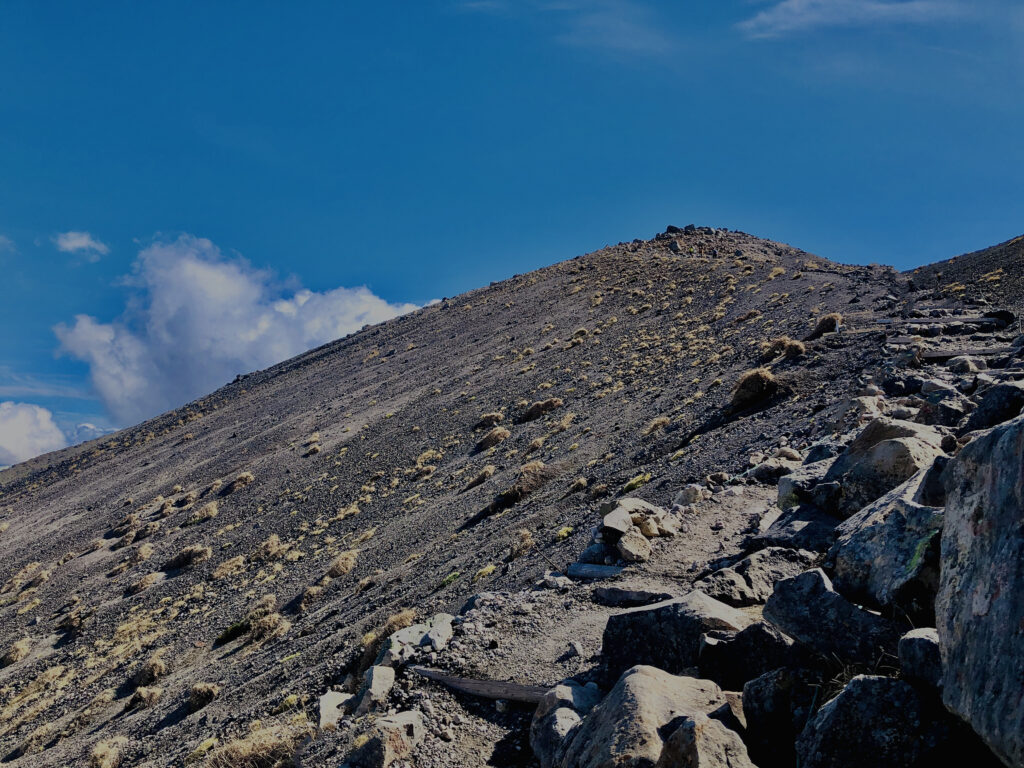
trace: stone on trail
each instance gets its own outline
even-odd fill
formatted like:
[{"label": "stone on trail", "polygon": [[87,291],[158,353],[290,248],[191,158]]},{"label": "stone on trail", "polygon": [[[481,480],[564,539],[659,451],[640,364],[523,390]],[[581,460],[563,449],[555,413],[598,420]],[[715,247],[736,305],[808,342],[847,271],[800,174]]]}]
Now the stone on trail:
[{"label": "stone on trail", "polygon": [[946,470],[947,503],[942,534],[940,584],[936,607],[937,628],[943,663],[942,697],[946,707],[966,721],[1007,765],[1024,766],[1024,566],[1024,417],[1019,417],[985,433],[966,445]]},{"label": "stone on trail", "polygon": [[359,700],[354,710],[354,714],[358,716],[379,708],[386,702],[395,681],[395,671],[390,667],[379,665],[369,667],[364,676],[364,683],[359,696]]},{"label": "stone on trail", "polygon": [[422,739],[425,731],[422,715],[417,711],[407,711],[376,719],[373,723],[368,741],[349,758],[349,764],[356,768],[388,768],[397,761],[407,759]]},{"label": "stone on trail", "polygon": [[825,477],[835,460],[831,458],[827,458],[820,461],[808,464],[803,464],[790,473],[779,478],[777,502],[780,508],[787,509],[812,500],[811,490]]},{"label": "stone on trail", "polygon": [[648,540],[639,529],[631,525],[630,529],[625,532],[618,540],[616,547],[623,560],[627,562],[644,562],[650,559],[653,551]]},{"label": "stone on trail", "polygon": [[771,670],[785,666],[803,666],[811,662],[811,655],[772,624],[763,621],[752,624],[738,633],[719,630],[708,632],[702,638],[697,664],[701,677],[713,680],[727,690],[740,690],[745,683],[758,677]]},{"label": "stone on trail", "polygon": [[916,499],[928,470],[922,470],[913,477],[843,522],[836,530],[838,538],[826,557],[835,589],[852,601],[883,608],[898,608],[916,621],[930,623],[934,616],[934,603],[939,577],[939,541],[943,520],[943,509],[919,504]]},{"label": "stone on trail", "polygon": [[687,677],[678,677],[656,668],[642,665],[628,669],[604,698],[574,730],[560,764],[561,768],[650,768],[658,763],[663,751],[666,726],[682,717],[706,714],[720,707],[726,700],[720,688],[710,681]]},{"label": "stone on trail", "polygon": [[918,628],[907,633],[899,640],[898,653],[902,677],[912,683],[920,683],[936,690],[941,684],[942,672],[941,655],[937,630],[933,628]]},{"label": "stone on trail", "polygon": [[755,768],[739,735],[718,721],[700,713],[684,717],[678,727],[669,735],[655,768]]},{"label": "stone on trail", "polygon": [[899,635],[892,623],[877,615],[854,605],[833,589],[831,582],[821,569],[814,569],[779,582],[763,610],[764,617],[792,638],[826,657],[837,656],[840,660],[873,664],[885,653],[895,655]]},{"label": "stone on trail", "polygon": [[996,384],[985,391],[978,406],[971,414],[963,430],[964,433],[990,428],[1014,418],[1018,416],[1024,408],[1024,382],[1017,381]]},{"label": "stone on trail", "polygon": [[351,702],[355,698],[352,694],[335,691],[327,691],[319,698],[319,729],[336,726],[341,717],[346,713]]},{"label": "stone on trail", "polygon": [[764,531],[751,539],[750,546],[757,549],[774,546],[792,549],[823,552],[829,549],[835,538],[835,531],[838,521],[833,517],[810,505],[802,505],[786,511],[781,515]]},{"label": "stone on trail", "polygon": [[735,607],[742,607],[763,603],[771,594],[777,581],[797,575],[811,566],[817,556],[812,552],[774,547],[770,547],[749,555],[732,566],[721,569],[694,583],[694,587],[714,598]]},{"label": "stone on trail", "polygon": [[592,682],[583,686],[572,680],[567,680],[548,691],[538,706],[532,719],[529,738],[534,753],[543,768],[552,768],[560,763],[570,734],[582,720],[600,700],[600,692]]},{"label": "stone on trail", "polygon": [[720,629],[738,631],[753,623],[754,619],[746,614],[698,591],[692,591],[683,597],[650,606],[632,609],[609,617],[603,635],[603,654],[610,674],[616,675],[636,664],[650,664],[671,673],[679,673],[696,666],[702,635],[711,630]]}]

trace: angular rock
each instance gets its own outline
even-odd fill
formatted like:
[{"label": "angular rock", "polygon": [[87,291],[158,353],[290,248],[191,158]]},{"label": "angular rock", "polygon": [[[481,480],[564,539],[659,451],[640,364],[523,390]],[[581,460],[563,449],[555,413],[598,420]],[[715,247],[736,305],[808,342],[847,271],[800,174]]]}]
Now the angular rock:
[{"label": "angular rock", "polygon": [[1024,517],[1024,417],[1019,417],[985,433],[968,443],[946,469],[947,502],[941,548],[941,579],[935,610],[944,671],[942,683],[943,702],[951,711],[964,718],[1006,765],[1024,765],[1024,630]]},{"label": "angular rock", "polygon": [[390,636],[375,661],[376,665],[391,666],[402,665],[414,657],[420,648],[425,647],[435,651],[442,650],[452,638],[453,634],[452,622],[454,618],[451,614],[440,613],[421,623],[417,623],[397,631]]},{"label": "angular rock", "polygon": [[695,666],[702,635],[710,630],[721,629],[737,631],[743,629],[754,621],[751,617],[698,591],[693,591],[681,598],[647,607],[632,609],[609,617],[603,635],[603,652],[610,674],[616,675],[636,664],[650,664],[671,673],[678,673]]},{"label": "angular rock", "polygon": [[422,715],[417,711],[409,711],[375,719],[367,742],[348,759],[351,765],[358,768],[389,768],[395,761],[407,759],[422,739],[425,731]]},{"label": "angular rock", "polygon": [[338,721],[348,710],[350,704],[355,697],[351,694],[334,691],[328,691],[319,698],[319,728],[323,729],[336,726]]},{"label": "angular rock", "polygon": [[354,714],[359,716],[379,708],[387,702],[388,696],[395,682],[395,673],[393,668],[381,665],[374,665],[367,670],[364,676],[364,683],[360,692],[358,702],[355,707]]},{"label": "angular rock", "polygon": [[641,585],[632,586],[628,585],[604,586],[595,587],[591,593],[593,601],[603,605],[613,607],[632,607],[645,606],[677,598],[679,593],[673,594],[658,587]]},{"label": "angular rock", "polygon": [[607,541],[614,542],[633,528],[631,516],[628,510],[620,506],[615,508],[603,516],[601,533]]},{"label": "angular rock", "polygon": [[702,637],[697,663],[701,677],[712,680],[727,690],[740,690],[744,684],[771,670],[784,666],[797,667],[811,663],[811,655],[777,628],[768,622],[756,622],[740,632],[712,631]]},{"label": "angular rock", "polygon": [[941,657],[937,630],[933,628],[918,628],[907,633],[899,640],[898,653],[902,677],[912,683],[918,683],[936,689],[941,685],[942,671]]},{"label": "angular rock", "polygon": [[561,762],[563,768],[650,768],[660,759],[664,745],[663,729],[677,718],[709,713],[726,702],[721,689],[711,681],[675,676],[656,668],[642,665],[628,669],[606,696],[574,730]]},{"label": "angular rock", "polygon": [[916,691],[906,682],[889,678],[863,675],[853,678],[840,693],[817,712],[797,741],[797,752],[801,768],[876,768],[880,766],[904,768],[920,765],[923,757],[933,751],[943,737],[943,729],[930,717]]},{"label": "angular rock", "polygon": [[810,505],[802,505],[782,513],[764,532],[751,538],[749,548],[758,549],[774,546],[792,549],[823,552],[830,548],[835,538],[835,531],[838,521],[833,517]]},{"label": "angular rock", "polygon": [[613,562],[617,556],[617,552],[612,548],[601,542],[596,542],[588,547],[581,553],[577,559],[578,563],[601,565],[606,564],[606,558],[611,558]]},{"label": "angular rock", "polygon": [[648,540],[637,527],[633,526],[619,538],[616,546],[617,550],[625,562],[644,562],[651,558],[652,550]]},{"label": "angular rock", "polygon": [[721,569],[696,582],[694,587],[714,598],[732,606],[741,607],[762,603],[770,596],[777,581],[797,575],[811,566],[817,557],[814,553],[803,550],[795,550],[778,547],[770,547],[747,556],[731,567]]},{"label": "angular rock", "polygon": [[982,395],[980,403],[970,416],[963,430],[964,433],[990,428],[1016,417],[1024,410],[1024,382],[1013,381],[997,384],[991,387]]},{"label": "angular rock", "polygon": [[826,476],[835,459],[827,458],[817,462],[803,464],[792,472],[779,478],[778,485],[778,504],[780,508],[787,509],[811,500],[811,490]]},{"label": "angular rock", "polygon": [[952,373],[961,374],[975,373],[982,370],[986,370],[988,366],[983,358],[967,356],[959,356],[951,359],[947,362],[947,367]]},{"label": "angular rock", "polygon": [[778,482],[780,478],[797,470],[802,466],[801,461],[794,461],[781,458],[770,458],[758,464],[743,474],[747,477],[752,478],[764,484],[772,484]]},{"label": "angular rock", "polygon": [[696,504],[703,500],[708,496],[707,491],[703,486],[696,484],[689,484],[677,493],[673,500],[673,504],[682,506],[686,506]]},{"label": "angular rock", "polygon": [[743,686],[743,709],[746,720],[745,739],[752,758],[760,768],[789,768],[796,765],[795,741],[810,719],[819,700],[822,675],[816,671],[797,668],[783,667],[766,672]]},{"label": "angular rock", "polygon": [[845,518],[905,481],[933,462],[936,457],[942,455],[942,435],[934,429],[922,424],[879,417],[868,424],[831,467],[824,480],[839,482],[843,491],[836,511]]},{"label": "angular rock", "polygon": [[765,605],[763,615],[786,634],[826,657],[836,656],[841,659],[853,662],[873,663],[885,652],[895,655],[899,635],[892,623],[877,615],[853,605],[833,589],[832,583],[821,569],[814,569],[777,583],[774,592]]},{"label": "angular rock", "polygon": [[567,680],[551,689],[537,707],[530,727],[530,745],[543,768],[552,768],[560,763],[570,734],[581,721],[600,700],[600,692],[593,683],[582,686],[571,680]]},{"label": "angular rock", "polygon": [[898,608],[917,622],[931,622],[934,616],[934,602],[939,579],[938,567],[939,541],[943,518],[943,509],[922,505],[915,501],[927,473],[923,469],[913,477],[843,522],[836,530],[838,536],[826,559],[836,590],[852,601],[881,608]]},{"label": "angular rock", "polygon": [[739,735],[718,721],[701,714],[684,717],[678,727],[669,735],[655,768],[755,768]]}]

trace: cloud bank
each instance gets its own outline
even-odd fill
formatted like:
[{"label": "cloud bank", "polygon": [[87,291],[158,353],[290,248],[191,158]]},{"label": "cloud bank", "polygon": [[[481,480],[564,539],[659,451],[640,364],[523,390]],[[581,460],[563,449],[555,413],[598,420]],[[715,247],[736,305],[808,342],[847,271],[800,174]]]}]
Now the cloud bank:
[{"label": "cloud bank", "polygon": [[62,448],[68,444],[65,436],[56,424],[50,411],[37,405],[9,401],[0,403],[0,466],[12,465],[44,453]]},{"label": "cloud bank", "polygon": [[93,262],[98,261],[101,256],[109,254],[109,246],[95,238],[89,232],[79,231],[69,231],[55,235],[54,241],[59,251],[84,255],[86,259]]},{"label": "cloud bank", "polygon": [[362,328],[417,308],[414,304],[390,304],[365,288],[339,288],[324,292],[301,290],[284,296],[270,273],[252,268],[244,259],[225,257],[211,241],[186,235],[172,242],[156,243],[140,251],[127,284],[131,292],[123,317],[107,324],[87,315],[76,316],[73,323],[55,326],[61,351],[87,363],[94,388],[113,419],[122,425],[133,424],[197,398],[232,380],[238,374],[263,368]]},{"label": "cloud bank", "polygon": [[897,2],[890,0],[784,0],[739,24],[739,28],[750,37],[776,37],[827,27],[862,26],[868,25],[902,23],[921,24],[947,20],[960,14],[961,10],[959,3],[952,0],[901,0]]}]

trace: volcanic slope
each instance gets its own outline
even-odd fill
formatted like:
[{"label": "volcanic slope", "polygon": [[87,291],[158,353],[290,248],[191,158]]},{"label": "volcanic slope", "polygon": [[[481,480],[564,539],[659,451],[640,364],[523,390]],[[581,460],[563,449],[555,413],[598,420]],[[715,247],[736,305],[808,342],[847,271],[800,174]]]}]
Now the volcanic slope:
[{"label": "volcanic slope", "polygon": [[918,268],[908,273],[917,289],[931,290],[939,296],[951,299],[964,300],[970,303],[977,300],[984,300],[996,305],[1019,307],[1024,306],[1024,234],[1003,243],[984,249]]},{"label": "volcanic slope", "polygon": [[[600,501],[625,491],[665,506],[683,484],[715,472],[742,472],[750,452],[808,435],[820,409],[857,390],[859,375],[880,365],[884,334],[871,323],[894,312],[907,280],[890,268],[842,266],[778,243],[722,229],[671,230],[652,240],[621,244],[423,308],[240,379],[206,397],[133,428],[0,472],[0,762],[14,766],[84,765],[97,748],[120,751],[122,765],[177,766],[248,732],[251,721],[285,718],[307,709],[314,722],[317,696],[365,667],[367,651],[388,621],[458,609],[473,593],[529,587],[545,570],[570,564],[588,544]],[[775,399],[752,411],[729,412],[730,389],[744,371],[766,363],[784,385]],[[804,353],[764,360],[763,344],[779,337],[804,338],[823,314],[850,310],[862,320],[807,344]],[[531,764],[522,742],[508,757],[480,746],[464,764]]]}]

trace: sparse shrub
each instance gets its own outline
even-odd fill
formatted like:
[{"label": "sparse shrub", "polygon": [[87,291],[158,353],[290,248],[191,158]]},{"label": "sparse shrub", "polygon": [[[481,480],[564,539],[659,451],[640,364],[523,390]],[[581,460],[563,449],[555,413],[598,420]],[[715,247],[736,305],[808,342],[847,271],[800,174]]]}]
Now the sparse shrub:
[{"label": "sparse shrub", "polygon": [[473,577],[471,582],[475,583],[483,579],[488,577],[494,573],[496,569],[496,566],[492,564],[488,564],[477,571]]},{"label": "sparse shrub", "polygon": [[194,491],[190,491],[175,502],[175,506],[182,508],[186,508],[192,506],[198,499],[198,494]]},{"label": "sparse shrub", "polygon": [[319,444],[314,444],[309,446],[302,456],[309,457],[320,453],[323,450]]},{"label": "sparse shrub", "polygon": [[484,413],[473,429],[482,429],[495,426],[501,423],[504,418],[504,414],[500,412],[492,412],[488,413]]},{"label": "sparse shrub", "polygon": [[220,695],[220,686],[214,683],[206,682],[200,682],[193,685],[190,690],[189,701],[189,707],[192,712],[198,711],[212,702]]},{"label": "sparse shrub", "polygon": [[137,685],[142,686],[147,686],[164,676],[168,673],[169,669],[167,662],[163,658],[166,653],[166,649],[162,648],[155,652],[140,668],[136,673],[134,678]]},{"label": "sparse shrub", "polygon": [[114,543],[111,548],[113,550],[121,549],[133,543],[137,535],[136,530],[129,530]]},{"label": "sparse shrub", "polygon": [[571,535],[573,531],[573,527],[569,526],[563,526],[556,534],[556,540],[561,541],[565,540]]},{"label": "sparse shrub", "polygon": [[440,584],[440,588],[445,588],[449,586],[455,582],[461,575],[461,573],[457,571],[454,571],[444,578]]},{"label": "sparse shrub", "polygon": [[813,331],[805,340],[809,341],[818,339],[827,333],[832,333],[836,331],[842,323],[843,318],[840,313],[829,313],[819,318]]},{"label": "sparse shrub", "polygon": [[324,591],[324,587],[317,585],[311,585],[304,590],[299,607],[300,611],[307,611],[312,604],[318,601],[322,596]]},{"label": "sparse shrub", "polygon": [[571,484],[568,490],[568,494],[576,493],[585,490],[588,485],[587,478],[579,477]]},{"label": "sparse shrub", "polygon": [[216,567],[212,574],[212,578],[219,579],[238,573],[244,569],[245,561],[245,557],[240,555],[224,561]]},{"label": "sparse shrub", "polygon": [[779,389],[779,382],[769,369],[762,367],[746,371],[741,375],[732,390],[731,406],[734,411],[742,410],[763,402],[777,393]]},{"label": "sparse shrub", "polygon": [[188,568],[207,560],[212,556],[212,549],[208,546],[196,545],[192,545],[183,549],[176,555],[166,562],[162,570],[169,571]]},{"label": "sparse shrub", "polygon": [[531,441],[527,448],[527,452],[533,452],[541,449],[545,442],[545,437],[538,437]]},{"label": "sparse shrub", "polygon": [[518,531],[510,546],[510,560],[513,560],[524,555],[534,548],[535,541],[530,531],[524,528]]},{"label": "sparse shrub", "polygon": [[228,495],[237,491],[253,483],[255,478],[252,472],[247,471],[239,474],[225,489],[223,493],[224,495]]},{"label": "sparse shrub", "polygon": [[623,487],[623,493],[629,493],[639,488],[651,480],[652,475],[649,473],[641,473],[628,481]]},{"label": "sparse shrub", "polygon": [[10,666],[27,657],[31,649],[31,641],[27,638],[23,638],[13,643],[6,653],[0,659],[0,668]]},{"label": "sparse shrub", "polygon": [[260,546],[255,555],[256,558],[262,560],[272,560],[277,559],[283,556],[289,548],[288,545],[282,545],[278,534],[271,534]]},{"label": "sparse shrub", "polygon": [[794,340],[787,336],[782,336],[764,344],[763,348],[762,361],[767,362],[781,355],[785,358],[791,360],[801,357],[806,353],[806,347],[802,342]]},{"label": "sparse shrub", "polygon": [[477,487],[493,476],[497,468],[493,465],[487,465],[462,489],[465,491]]},{"label": "sparse shrub", "polygon": [[358,556],[358,551],[353,549],[341,553],[330,564],[327,575],[332,578],[338,578],[351,572],[356,567]]},{"label": "sparse shrub", "polygon": [[128,743],[127,738],[120,736],[101,741],[95,745],[90,754],[89,762],[90,768],[118,768],[121,764],[124,749]]},{"label": "sparse shrub", "polygon": [[210,753],[207,763],[207,768],[284,768],[292,763],[298,743],[307,736],[312,734],[313,729],[304,717],[292,717],[286,722],[279,722],[268,725],[261,724],[246,735],[228,742],[221,747]]},{"label": "sparse shrub", "polygon": [[564,401],[560,398],[554,397],[541,401],[536,401],[527,408],[522,417],[522,422],[527,422],[535,420],[555,409],[564,406]]},{"label": "sparse shrub", "polygon": [[129,708],[145,709],[150,708],[156,705],[163,693],[163,688],[148,686],[140,686],[135,692],[129,702]]},{"label": "sparse shrub", "polygon": [[148,589],[161,579],[161,574],[157,572],[152,572],[142,577],[141,579],[129,586],[126,592],[130,596],[139,594]]},{"label": "sparse shrub", "polygon": [[220,513],[216,500],[208,503],[192,514],[188,521],[188,524],[197,524],[215,518]]},{"label": "sparse shrub", "polygon": [[485,451],[499,444],[510,437],[511,433],[508,429],[498,426],[494,426],[477,444],[476,451]]},{"label": "sparse shrub", "polygon": [[671,419],[666,416],[658,416],[650,421],[644,430],[643,435],[648,436],[663,429],[671,423]]}]

